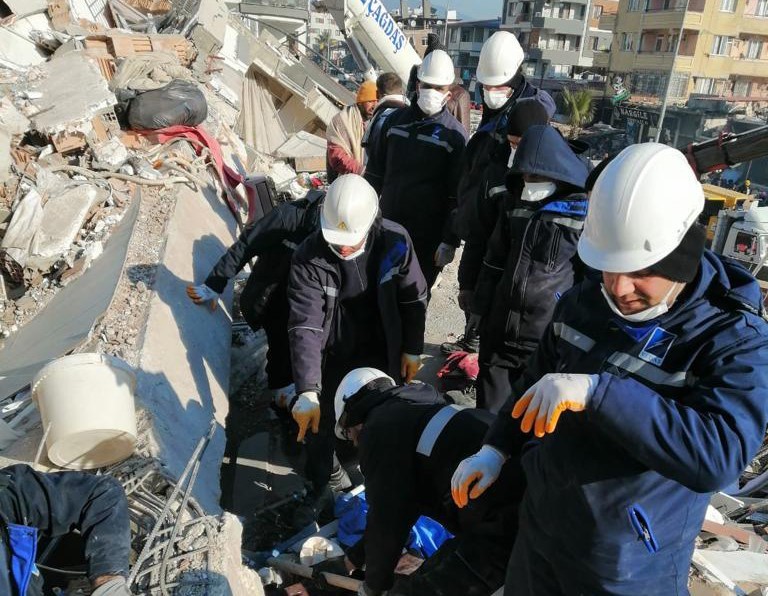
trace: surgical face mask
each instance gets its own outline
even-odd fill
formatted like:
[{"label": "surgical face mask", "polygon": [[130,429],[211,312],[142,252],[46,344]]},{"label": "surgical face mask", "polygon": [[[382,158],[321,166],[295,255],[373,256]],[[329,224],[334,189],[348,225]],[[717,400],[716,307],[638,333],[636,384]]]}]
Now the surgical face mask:
[{"label": "surgical face mask", "polygon": [[557,189],[555,182],[547,181],[549,182],[525,182],[521,197],[522,201],[535,202],[543,200],[554,194]]},{"label": "surgical face mask", "polygon": [[511,147],[510,155],[508,161],[507,167],[511,169],[513,162],[516,151],[516,147]]},{"label": "surgical face mask", "polygon": [[493,89],[484,91],[484,103],[491,109],[495,110],[499,109],[505,105],[509,98],[509,88],[503,89]]},{"label": "surgical face mask", "polygon": [[669,299],[678,285],[674,282],[670,289],[661,301],[657,304],[637,313],[629,314],[623,314],[615,303],[603,284],[601,284],[601,291],[609,306],[612,311],[623,319],[633,323],[637,323],[646,322],[657,318],[665,314],[669,311],[669,307],[667,303]]},{"label": "surgical face mask", "polygon": [[336,256],[342,260],[346,261],[350,261],[355,259],[364,253],[366,244],[366,242],[363,242],[360,247],[355,251],[347,256],[343,256],[340,251],[340,247],[332,244],[327,244],[331,250]]},{"label": "surgical face mask", "polygon": [[432,116],[440,112],[446,103],[447,101],[447,95],[434,89],[426,89],[424,88],[419,90],[417,102],[418,107],[428,116]]}]

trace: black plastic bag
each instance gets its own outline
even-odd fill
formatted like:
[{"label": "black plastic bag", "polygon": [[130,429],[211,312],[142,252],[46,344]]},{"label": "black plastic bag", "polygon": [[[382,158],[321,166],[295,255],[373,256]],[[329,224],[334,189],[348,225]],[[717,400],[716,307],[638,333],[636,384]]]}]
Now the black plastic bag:
[{"label": "black plastic bag", "polygon": [[167,85],[158,89],[144,92],[130,100],[127,111],[128,124],[131,129],[144,130],[149,129],[154,130],[176,125],[196,126],[204,121],[207,116],[207,103],[202,92],[194,82],[175,79]]}]

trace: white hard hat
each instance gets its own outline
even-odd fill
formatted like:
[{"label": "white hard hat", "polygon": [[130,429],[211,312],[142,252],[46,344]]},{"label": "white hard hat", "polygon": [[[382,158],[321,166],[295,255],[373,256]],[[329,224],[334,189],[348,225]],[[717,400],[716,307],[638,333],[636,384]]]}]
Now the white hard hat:
[{"label": "white hard hat", "polygon": [[323,238],[330,244],[345,246],[355,246],[363,240],[374,222],[379,208],[377,194],[368,182],[361,176],[354,174],[346,174],[338,178],[330,185],[323,203],[320,220]]},{"label": "white hard hat", "polygon": [[587,265],[597,270],[616,273],[628,273],[642,270],[657,263],[674,251],[681,242],[687,231],[696,221],[704,206],[704,195],[701,185],[683,154],[679,151],[666,145],[654,143],[643,143],[627,147],[609,163],[597,179],[591,194],[584,229],[578,244],[578,254]]},{"label": "white hard hat", "polygon": [[507,31],[497,31],[486,41],[482,47],[476,72],[477,81],[483,85],[492,86],[499,86],[511,80],[517,73],[524,60],[524,52],[517,39],[513,34]]},{"label": "white hard hat", "polygon": [[424,59],[417,72],[417,76],[418,80],[432,85],[445,86],[453,84],[455,79],[454,65],[449,55],[443,50],[437,49],[428,54]]},{"label": "white hard hat", "polygon": [[344,376],[338,387],[335,394],[335,416],[336,420],[335,429],[335,433],[338,438],[343,440],[347,440],[339,424],[341,417],[344,412],[346,401],[368,383],[377,379],[389,379],[394,387],[395,382],[389,375],[378,369],[370,367],[355,368]]}]

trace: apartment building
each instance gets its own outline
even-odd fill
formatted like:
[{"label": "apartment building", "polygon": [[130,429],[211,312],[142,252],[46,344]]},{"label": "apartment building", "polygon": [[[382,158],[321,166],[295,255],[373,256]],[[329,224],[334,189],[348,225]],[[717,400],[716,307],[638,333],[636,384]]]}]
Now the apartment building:
[{"label": "apartment building", "polygon": [[539,0],[504,0],[501,28],[508,30],[516,35],[526,53],[524,71],[527,76],[543,78],[555,78],[570,77],[587,70],[595,72],[593,61],[595,52],[610,48],[612,32],[599,26],[602,13],[616,10],[617,0],[573,0],[566,2]]},{"label": "apartment building", "polygon": [[613,27],[614,40],[610,51],[596,54],[594,63],[610,71],[607,93],[610,97],[622,85],[628,92],[630,102],[652,105],[661,103],[669,82],[669,97],[671,105],[681,105],[693,98],[699,102],[711,98],[745,105],[748,110],[768,107],[768,0],[621,0],[618,13],[601,17],[601,27]]},{"label": "apartment building", "polygon": [[[311,10],[308,31],[308,45],[317,51],[321,51],[328,58],[333,61],[337,60],[346,55],[345,39],[332,15],[328,12],[315,10]],[[329,44],[328,48],[325,47],[325,43]]]},{"label": "apartment building", "polygon": [[459,76],[464,84],[472,93],[475,89],[476,71],[482,46],[489,37],[500,28],[501,18],[491,20],[463,21],[448,24],[447,50],[455,65]]}]

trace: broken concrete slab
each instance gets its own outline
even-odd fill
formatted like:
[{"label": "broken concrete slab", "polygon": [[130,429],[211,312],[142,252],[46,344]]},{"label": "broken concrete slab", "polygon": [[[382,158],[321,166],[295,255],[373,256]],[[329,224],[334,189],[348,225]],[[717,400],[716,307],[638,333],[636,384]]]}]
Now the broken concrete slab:
[{"label": "broken concrete slab", "polygon": [[14,213],[0,247],[22,267],[26,266],[29,256],[30,247],[35,234],[42,223],[43,215],[42,198],[36,189],[32,188],[19,203]]},{"label": "broken concrete slab", "polygon": [[32,31],[50,29],[46,14],[35,14],[24,18],[19,19],[11,24],[0,27],[0,60],[13,66],[23,67],[41,64],[46,60],[46,56],[29,37]]},{"label": "broken concrete slab", "polygon": [[48,269],[55,261],[68,252],[84,223],[91,208],[100,201],[106,200],[108,194],[102,187],[86,184],[82,184],[68,189],[61,194],[50,196],[43,209],[43,217],[31,244],[28,265],[43,270]]},{"label": "broken concrete slab", "polygon": [[[60,291],[48,304],[45,309],[16,333],[8,338],[0,354],[0,397],[7,397],[23,389],[43,366],[53,359],[71,351],[86,340],[95,322],[101,317],[111,301],[122,270],[128,245],[139,209],[140,200],[138,194],[107,244],[104,253],[78,280]],[[32,440],[33,454],[40,436]]]},{"label": "broken concrete slab", "polygon": [[41,68],[45,77],[33,90],[42,93],[42,97],[32,102],[37,111],[30,119],[34,128],[39,131],[50,134],[68,130],[79,130],[88,133],[92,128],[91,119],[100,113],[109,109],[118,102],[109,88],[96,63],[81,52],[72,52],[53,58]]},{"label": "broken concrete slab", "polygon": [[47,10],[48,4],[47,0],[5,0],[5,2],[12,12],[19,17],[25,16],[38,13],[43,13]]},{"label": "broken concrete slab", "polygon": [[726,578],[737,585],[743,582],[761,585],[768,585],[768,555],[744,551],[722,551],[695,549],[694,563],[698,565],[706,562],[705,566],[708,571],[715,574],[719,580],[727,585]]},{"label": "broken concrete slab", "polygon": [[6,130],[12,135],[20,135],[25,133],[30,127],[30,122],[15,106],[8,96],[0,98],[0,126]]}]

